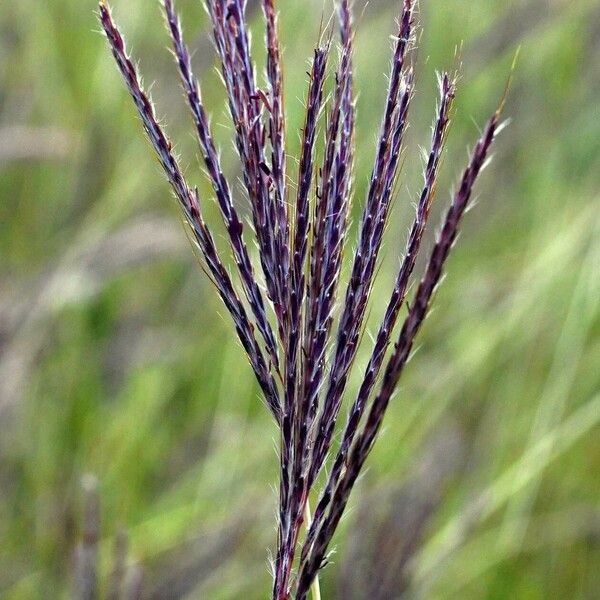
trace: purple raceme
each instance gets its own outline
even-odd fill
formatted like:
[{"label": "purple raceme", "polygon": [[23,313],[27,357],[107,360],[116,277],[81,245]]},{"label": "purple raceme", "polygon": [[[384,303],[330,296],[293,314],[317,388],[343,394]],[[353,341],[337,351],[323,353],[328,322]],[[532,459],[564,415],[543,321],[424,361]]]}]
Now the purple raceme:
[{"label": "purple raceme", "polygon": [[[164,0],[164,10],[185,97],[191,112],[200,150],[225,227],[237,273],[234,281],[219,254],[210,229],[203,217],[199,192],[187,182],[124,43],[105,2],[100,2],[100,19],[118,67],[137,108],[146,133],[178,201],[206,271],[233,320],[235,328],[280,433],[280,473],[277,546],[273,563],[273,600],[305,599],[311,587],[317,596],[318,573],[327,561],[328,549],[351,492],[372,447],[438,283],[498,127],[499,113],[494,113],[473,150],[391,352],[391,342],[419,255],[435,191],[455,93],[455,79],[446,72],[439,77],[440,94],[421,190],[403,258],[360,385],[349,408],[345,427],[338,427],[338,418],[360,342],[396,184],[414,86],[412,58],[415,35],[413,1],[404,0],[395,41],[388,89],[371,177],[358,228],[358,238],[351,262],[349,280],[342,291],[341,271],[345,252],[350,244],[348,222],[353,196],[354,137],[353,36],[350,0],[338,2],[340,53],[330,96],[325,96],[332,42],[316,48],[310,72],[296,186],[288,180],[282,63],[275,0],[262,0],[266,54],[264,89],[260,88],[252,55],[245,0],[205,0],[234,128],[244,187],[250,204],[252,227],[245,228],[231,187],[224,175],[200,89],[173,0]],[[253,232],[258,254],[256,261],[249,251],[249,234]],[[318,498],[314,517],[310,517],[310,497]],[[330,466],[322,486],[319,475],[326,465]],[[336,432],[342,437],[337,449],[333,449]],[[336,303],[344,298],[338,315]]]},{"label": "purple raceme", "polygon": [[233,254],[238,267],[245,293],[259,329],[265,341],[267,350],[276,368],[279,368],[276,343],[266,312],[264,302],[243,237],[243,225],[233,204],[228,184],[220,166],[220,159],[213,140],[205,110],[201,100],[199,86],[192,70],[190,55],[183,38],[180,22],[175,12],[172,0],[165,0],[165,11],[173,43],[174,53],[178,63],[183,87],[192,113],[204,161],[218,201],[229,237]]}]

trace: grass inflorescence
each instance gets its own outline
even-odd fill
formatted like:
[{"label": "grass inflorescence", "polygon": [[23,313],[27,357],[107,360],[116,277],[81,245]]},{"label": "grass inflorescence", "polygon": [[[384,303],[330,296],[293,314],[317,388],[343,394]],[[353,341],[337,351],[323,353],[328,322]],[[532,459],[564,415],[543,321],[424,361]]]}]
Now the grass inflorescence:
[{"label": "grass inflorescence", "polygon": [[[358,226],[358,238],[351,252],[349,217],[354,198],[353,187],[355,105],[352,14],[349,0],[341,0],[337,9],[340,38],[339,62],[329,75],[333,41],[325,36],[314,52],[310,71],[297,175],[292,177],[287,153],[282,61],[274,0],[262,0],[267,54],[265,85],[260,87],[251,50],[245,0],[206,0],[235,134],[235,145],[240,160],[243,185],[251,208],[251,227],[240,216],[231,186],[225,178],[200,89],[173,0],[164,0],[164,10],[184,93],[191,112],[203,161],[224,223],[238,276],[232,277],[203,215],[203,198],[187,181],[170,141],[156,117],[155,109],[106,3],[100,3],[100,19],[118,67],[137,108],[145,130],[178,201],[206,271],[233,320],[237,334],[280,432],[280,468],[277,547],[274,557],[273,600],[305,599],[327,561],[328,550],[353,488],[369,454],[438,285],[478,177],[484,167],[499,124],[499,110],[488,120],[461,176],[403,321],[395,334],[420,251],[435,191],[455,93],[456,76],[444,72],[439,77],[439,98],[420,193],[406,246],[360,385],[351,402],[344,427],[339,425],[339,416],[362,337],[387,223],[393,203],[415,84],[412,61],[416,35],[413,1],[404,0],[396,34],[388,88],[372,171]],[[341,275],[345,255],[349,255],[350,276],[346,284]],[[248,247],[255,242],[259,260],[254,261]],[[317,500],[313,517],[309,521],[311,495]],[[329,96],[326,84],[329,76],[334,77]]]}]

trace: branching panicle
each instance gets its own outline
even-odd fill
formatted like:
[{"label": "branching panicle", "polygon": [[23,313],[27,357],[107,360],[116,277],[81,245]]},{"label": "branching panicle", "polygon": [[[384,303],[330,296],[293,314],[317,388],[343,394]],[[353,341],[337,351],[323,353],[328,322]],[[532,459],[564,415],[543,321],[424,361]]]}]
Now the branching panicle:
[{"label": "branching panicle", "polygon": [[[353,193],[355,99],[354,94],[352,13],[350,0],[338,0],[340,52],[329,99],[325,93],[331,42],[315,50],[309,78],[296,188],[288,183],[282,65],[275,0],[261,0],[265,22],[266,88],[260,89],[251,52],[245,0],[205,0],[233,124],[245,191],[248,195],[258,256],[252,257],[235,195],[221,168],[219,156],[173,0],[164,0],[165,15],[184,93],[192,116],[201,153],[225,227],[239,281],[233,281],[217,250],[211,229],[204,220],[198,191],[188,183],[164,131],[105,2],[100,2],[100,19],[119,70],[132,97],[146,133],[178,201],[208,275],[230,315],[266,401],[280,431],[280,470],[277,547],[274,567],[273,600],[303,600],[314,585],[351,492],[372,447],[432,299],[498,127],[498,111],[488,122],[459,184],[392,350],[390,344],[415,269],[437,184],[456,83],[446,72],[439,77],[440,93],[421,190],[400,266],[366,366],[343,428],[335,429],[352,367],[358,351],[395,190],[414,85],[411,47],[415,38],[413,1],[404,0],[395,42],[388,87],[372,172],[358,227],[358,235],[345,291],[340,290],[344,251],[350,242],[348,222]],[[319,494],[315,513],[302,540],[301,533],[313,492]],[[319,473],[328,462],[330,466],[324,485],[318,490]],[[341,434],[339,448],[331,451],[336,430]],[[335,314],[337,297],[344,297],[339,315]],[[266,294],[256,274],[263,271]],[[322,157],[317,151],[322,128]]]}]

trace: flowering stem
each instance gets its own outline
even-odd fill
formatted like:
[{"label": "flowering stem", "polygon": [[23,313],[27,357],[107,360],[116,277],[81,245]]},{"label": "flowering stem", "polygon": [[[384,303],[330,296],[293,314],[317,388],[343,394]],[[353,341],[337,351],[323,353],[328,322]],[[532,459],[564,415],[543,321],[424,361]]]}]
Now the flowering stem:
[{"label": "flowering stem", "polygon": [[[321,600],[320,586],[318,574],[314,578],[310,589],[312,600]],[[304,518],[306,531],[309,531],[312,521],[311,511],[310,504],[310,499],[307,499],[304,509]]]},{"label": "flowering stem", "polygon": [[[217,148],[173,0],[162,0],[185,94],[192,114],[200,149],[225,226],[239,280],[233,280],[215,240],[213,229],[205,220],[199,191],[190,185],[137,71],[105,0],[100,0],[99,17],[119,70],[132,97],[148,137],[178,201],[206,271],[224,303],[280,431],[280,467],[277,548],[274,564],[272,600],[321,600],[318,574],[325,564],[329,546],[376,437],[438,285],[478,177],[485,164],[499,124],[499,111],[493,115],[474,149],[410,305],[406,300],[435,192],[456,81],[447,74],[440,76],[440,96],[421,192],[406,247],[366,370],[348,416],[336,454],[331,448],[339,430],[336,424],[366,324],[372,288],[381,262],[379,256],[395,192],[415,77],[410,54],[414,44],[415,0],[403,0],[382,122],[345,293],[340,289],[344,250],[350,244],[348,222],[353,200],[354,125],[352,0],[338,0],[341,50],[330,100],[327,82],[331,39],[315,49],[309,81],[297,179],[293,195],[287,181],[282,59],[277,30],[276,0],[261,0],[266,23],[266,90],[261,90],[252,57],[246,10],[249,0],[205,0],[235,130],[235,144],[241,163],[241,177],[251,208],[251,226],[246,228],[232,187],[224,176]],[[406,301],[407,313],[392,351],[390,346],[400,311]],[[253,262],[248,241],[253,232],[259,254]],[[317,484],[326,465],[329,473],[320,491]],[[311,516],[309,496],[319,497]],[[319,122],[324,113],[323,137],[321,141]],[[344,298],[337,316],[337,298]],[[259,276],[255,263],[260,264],[264,279]]]}]

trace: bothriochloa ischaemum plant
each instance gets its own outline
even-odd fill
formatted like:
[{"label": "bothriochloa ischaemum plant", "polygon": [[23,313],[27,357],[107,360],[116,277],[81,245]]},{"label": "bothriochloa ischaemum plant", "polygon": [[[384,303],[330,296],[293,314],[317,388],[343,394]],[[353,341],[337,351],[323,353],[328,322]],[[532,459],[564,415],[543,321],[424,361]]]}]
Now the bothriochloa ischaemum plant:
[{"label": "bothriochloa ischaemum plant", "polygon": [[[247,0],[205,0],[228,102],[241,169],[243,195],[226,179],[173,0],[164,0],[164,12],[176,62],[214,198],[203,197],[189,184],[165,132],[106,3],[100,3],[100,19],[115,60],[138,111],[146,133],[176,197],[207,274],[231,316],[236,331],[279,432],[279,480],[277,538],[273,561],[272,600],[305,599],[309,593],[318,598],[318,573],[326,565],[330,543],[375,440],[422,323],[426,317],[478,177],[484,166],[500,122],[497,110],[487,122],[456,187],[401,324],[397,323],[406,299],[432,205],[455,92],[455,75],[439,74],[439,97],[414,218],[404,247],[396,249],[402,259],[358,389],[348,389],[348,379],[360,345],[385,230],[394,196],[414,84],[411,56],[415,38],[413,1],[404,0],[394,41],[389,83],[366,198],[356,198],[353,190],[355,95],[353,80],[353,36],[350,0],[341,0],[336,7],[340,43],[331,35],[314,50],[306,95],[306,111],[298,160],[290,160],[287,154],[281,55],[275,0],[262,0],[267,55],[264,77],[257,76],[245,13]],[[203,203],[215,200],[220,208],[235,266],[235,277],[226,265],[203,214]],[[349,216],[352,203],[360,204],[356,239],[349,239]],[[238,212],[243,202],[250,206],[251,223],[245,223]],[[345,419],[338,418],[346,395],[349,407]],[[347,281],[341,275],[345,257],[350,262]],[[363,162],[370,149],[360,149]]]}]

